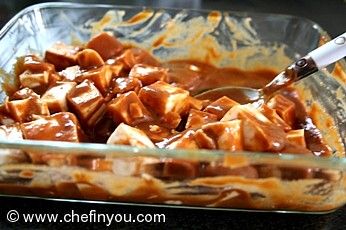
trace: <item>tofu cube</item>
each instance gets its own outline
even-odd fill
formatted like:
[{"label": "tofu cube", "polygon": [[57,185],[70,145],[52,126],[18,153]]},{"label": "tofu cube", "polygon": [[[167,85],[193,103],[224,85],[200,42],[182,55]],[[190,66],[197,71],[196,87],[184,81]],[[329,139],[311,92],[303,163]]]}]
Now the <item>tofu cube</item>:
[{"label": "tofu cube", "polygon": [[172,139],[175,140],[171,142],[165,147],[168,149],[198,149],[198,146],[194,138],[195,131],[191,130],[188,131],[182,134],[178,134],[180,138],[176,138]]},{"label": "tofu cube", "polygon": [[269,108],[273,109],[277,110],[276,111],[279,115],[288,125],[292,127],[294,125],[295,117],[295,106],[294,102],[293,102],[282,95],[278,94],[269,100],[267,104]]},{"label": "tofu cube", "polygon": [[[24,57],[22,65],[23,65],[22,68],[18,68],[20,69],[19,73],[21,73],[27,70],[28,71],[29,71],[32,73],[41,73],[45,71],[52,72],[55,70],[55,66],[49,63],[45,62],[38,57],[34,55],[28,55]],[[20,61],[19,64],[21,63]]]},{"label": "tofu cube", "polygon": [[277,125],[285,131],[290,131],[292,128],[279,116],[275,110],[270,108],[266,105],[265,104],[260,107],[260,112],[262,112],[264,116],[265,116],[272,122]]},{"label": "tofu cube", "polygon": [[132,67],[132,68],[129,74],[129,78],[130,77],[136,78],[140,80],[144,86],[152,84],[156,82],[156,81],[160,81],[167,82],[168,80],[168,69],[161,67],[155,67],[147,65],[141,64],[137,64]]},{"label": "tofu cube", "polygon": [[202,127],[202,125],[213,122],[217,121],[217,116],[214,114],[197,110],[193,109],[191,109],[189,114],[185,128],[187,129],[192,128],[198,128]]},{"label": "tofu cube", "polygon": [[136,93],[132,91],[122,94],[113,100],[108,104],[107,111],[110,116],[111,116],[115,123],[119,124],[120,123],[124,123],[130,125],[136,125],[142,122],[152,120],[151,115],[148,110],[147,110],[139,99]]},{"label": "tofu cube", "polygon": [[119,54],[123,49],[123,47],[121,43],[113,36],[108,33],[104,32],[93,37],[87,44],[87,48],[95,50],[101,56],[104,61]]},{"label": "tofu cube", "polygon": [[69,107],[75,112],[82,123],[88,126],[92,126],[96,124],[98,120],[102,117],[103,113],[105,110],[105,105],[103,97],[99,91],[90,80],[86,80],[81,83],[75,86],[67,95],[67,99]]},{"label": "tofu cube", "polygon": [[138,147],[142,147],[155,148],[155,146],[152,142],[147,136],[144,132],[136,128],[130,126],[123,123],[121,123],[114,131],[111,135],[107,141],[107,144],[113,144],[128,145]]},{"label": "tofu cube", "polygon": [[29,98],[29,97],[40,98],[40,96],[31,89],[29,88],[23,88],[17,91],[12,95],[11,96],[9,99],[12,100],[19,100]]},{"label": "tofu cube", "polygon": [[177,128],[181,121],[182,120],[180,115],[178,113],[174,112],[169,112],[160,118],[160,122],[164,128],[165,127],[168,128],[173,129]]},{"label": "tofu cube", "polygon": [[80,50],[80,48],[78,47],[67,45],[61,42],[59,42],[55,44],[45,52],[45,60],[50,63],[54,65],[58,71],[62,70],[70,66],[76,65],[77,62],[76,55]]},{"label": "tofu cube", "polygon": [[77,119],[75,115],[71,113],[67,112],[60,112],[62,113],[57,113],[50,116],[42,117],[39,119],[29,122],[23,123],[20,125],[23,135],[25,139],[38,140],[63,141],[74,142],[79,142],[83,140],[83,134],[81,130]]},{"label": "tofu cube", "polygon": [[250,103],[245,105],[237,105],[231,108],[224,116],[220,121],[225,121],[230,120],[239,119],[243,121],[242,125],[243,141],[245,150],[254,151],[270,151],[277,152],[283,149],[287,141],[286,134],[283,129],[282,129],[273,123],[258,110],[254,108]]},{"label": "tofu cube", "polygon": [[243,140],[242,121],[237,119],[236,120],[220,122],[216,122],[203,125],[202,128],[203,132],[210,137],[214,139],[218,149],[233,151],[243,150]]},{"label": "tofu cube", "polygon": [[76,65],[74,66],[72,66],[68,67],[60,72],[59,73],[61,77],[62,75],[62,80],[67,81],[76,81],[77,78],[82,75],[82,70],[81,72],[80,66]]},{"label": "tofu cube", "polygon": [[117,64],[121,64],[125,70],[129,71],[137,62],[136,60],[133,52],[132,49],[126,49],[124,52],[115,59],[115,63]]},{"label": "tofu cube", "polygon": [[225,96],[224,96],[220,98],[208,105],[203,111],[206,112],[213,114],[214,114],[217,116],[217,120],[220,120],[226,113],[226,112],[234,106],[240,104],[235,101]]},{"label": "tofu cube", "polygon": [[66,112],[68,111],[67,100],[67,96],[70,91],[78,84],[74,82],[57,82],[57,84],[51,88],[46,91],[42,96],[41,100],[46,103],[49,109],[50,113],[62,112]]},{"label": "tofu cube", "polygon": [[79,81],[79,79],[84,79],[82,80],[88,79],[94,83],[94,84],[102,94],[102,95],[106,95],[109,89],[112,78],[112,71],[111,66],[107,65],[104,65],[104,66],[84,72],[81,75],[80,74],[76,80]]},{"label": "tofu cube", "polygon": [[11,117],[12,118],[16,121],[21,123],[24,122],[30,121],[32,120],[34,115],[50,115],[49,110],[47,104],[38,98],[36,97],[28,97],[28,98],[17,100],[10,101],[5,104],[7,110]]},{"label": "tofu cube", "polygon": [[297,130],[292,130],[287,133],[287,137],[288,141],[292,143],[303,147],[306,148],[306,145],[304,133],[304,129],[299,129]]},{"label": "tofu cube", "polygon": [[111,85],[113,95],[114,94],[122,94],[126,93],[130,91],[138,92],[142,86],[142,84],[138,79],[129,77],[120,77],[118,78],[114,78]]},{"label": "tofu cube", "polygon": [[42,88],[47,87],[47,86],[49,82],[49,72],[47,71],[45,71],[41,73],[32,73],[28,70],[19,75],[19,79],[21,87],[26,87],[32,89],[41,87]]},{"label": "tofu cube", "polygon": [[99,67],[105,64],[102,58],[95,50],[89,49],[85,49],[77,53],[76,58],[78,65],[83,69],[89,69],[97,67]]},{"label": "tofu cube", "polygon": [[154,112],[159,115],[164,115],[170,112],[174,112],[180,114],[188,102],[186,100],[189,96],[189,92],[180,88],[171,85],[162,81],[158,81],[153,84],[144,87],[140,90],[139,95],[140,100]]},{"label": "tofu cube", "polygon": [[199,148],[204,149],[217,149],[217,144],[215,140],[207,135],[202,129],[198,129],[195,133],[194,138],[196,142],[199,147]]}]

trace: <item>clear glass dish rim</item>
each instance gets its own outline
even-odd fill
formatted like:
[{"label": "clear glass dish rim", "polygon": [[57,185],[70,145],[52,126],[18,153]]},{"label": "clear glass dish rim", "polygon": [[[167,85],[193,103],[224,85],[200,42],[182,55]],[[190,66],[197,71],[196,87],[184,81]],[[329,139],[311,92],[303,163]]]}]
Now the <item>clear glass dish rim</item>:
[{"label": "clear glass dish rim", "polygon": [[[316,167],[341,170],[346,170],[346,157],[341,158],[335,157],[330,158],[286,153],[279,154],[255,152],[241,152],[237,153],[224,151],[198,150],[176,149],[177,150],[140,148],[120,145],[113,145],[90,143],[74,143],[68,142],[46,141],[27,140],[15,141],[0,139],[0,149],[27,149],[47,151],[61,151],[61,153],[76,154],[89,152],[102,155],[114,153],[124,153],[130,157],[137,156],[141,153],[152,156],[158,157],[206,159],[223,157],[227,154],[231,154],[235,156],[242,156],[248,159],[252,159],[256,161],[270,161],[278,163],[298,162],[307,163]],[[205,13],[212,11],[212,10],[181,9],[177,8],[160,8],[140,6],[134,6],[103,4],[69,3],[70,2],[49,2],[47,3],[41,3],[32,5],[23,9],[8,21],[0,31],[0,45],[2,39],[10,28],[15,24],[20,17],[36,9],[60,8],[64,7],[69,8],[113,8],[121,10],[132,9],[174,10],[177,11],[185,10],[185,11]],[[263,13],[236,11],[219,11],[222,12],[231,12],[240,15],[255,15],[268,16],[268,15],[280,17],[297,18],[308,21],[313,24],[314,28],[322,35],[328,39],[331,37],[317,23],[307,18],[291,15],[281,14]],[[345,70],[345,63],[342,59],[341,64]]]}]

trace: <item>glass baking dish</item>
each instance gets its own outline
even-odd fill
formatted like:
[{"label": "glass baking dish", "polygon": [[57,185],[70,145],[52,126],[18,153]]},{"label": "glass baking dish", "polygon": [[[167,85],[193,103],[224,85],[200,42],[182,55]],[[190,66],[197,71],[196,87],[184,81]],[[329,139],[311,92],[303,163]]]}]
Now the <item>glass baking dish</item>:
[{"label": "glass baking dish", "polygon": [[[118,145],[19,140],[0,139],[0,194],[86,201],[95,200],[102,202],[121,202],[213,208],[222,208],[234,210],[249,210],[324,213],[332,211],[346,204],[346,116],[345,63],[343,59],[331,68],[318,72],[314,76],[295,85],[302,97],[308,110],[318,110],[313,119],[322,132],[327,143],[333,148],[334,156],[329,158],[288,154],[275,154],[248,152],[230,153],[221,151],[144,149]],[[62,41],[68,44],[79,44],[87,41],[92,35],[102,31],[111,31],[123,42],[138,46],[151,52],[161,61],[186,58],[205,61],[218,66],[235,67],[250,70],[267,67],[280,71],[294,60],[329,39],[329,35],[311,20],[285,15],[170,9],[150,9],[142,7],[123,7],[108,5],[91,5],[64,3],[46,3],[29,7],[18,13],[0,32],[0,63],[2,83],[11,83],[13,79],[13,67],[17,57],[30,53],[41,54],[56,41]],[[24,153],[39,153],[52,160],[49,164],[34,164],[29,162]],[[216,176],[202,177],[195,172],[209,165],[221,168]],[[172,176],[168,179],[155,174],[166,162],[170,162]],[[96,164],[107,164],[111,170],[94,170]],[[142,166],[137,164],[138,159],[147,159]],[[139,167],[150,169],[142,173],[137,173]],[[1,91],[1,102],[5,97],[5,93]]]}]

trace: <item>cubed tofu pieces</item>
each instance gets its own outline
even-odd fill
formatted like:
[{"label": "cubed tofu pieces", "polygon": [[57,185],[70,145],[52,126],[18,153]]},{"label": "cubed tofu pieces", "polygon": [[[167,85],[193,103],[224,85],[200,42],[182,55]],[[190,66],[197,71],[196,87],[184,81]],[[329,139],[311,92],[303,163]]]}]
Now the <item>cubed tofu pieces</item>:
[{"label": "cubed tofu pieces", "polygon": [[61,77],[62,75],[62,80],[67,81],[75,81],[78,77],[82,75],[82,70],[81,72],[80,66],[76,65],[74,66],[72,66],[68,67],[60,72],[59,73]]},{"label": "cubed tofu pieces", "polygon": [[138,79],[130,77],[120,77],[118,78],[114,78],[112,81],[112,93],[115,94],[123,94],[130,91],[139,92],[140,88],[142,87],[142,83]]},{"label": "cubed tofu pieces", "polygon": [[206,134],[202,129],[198,129],[195,133],[194,135],[194,139],[199,147],[199,148],[204,149],[217,149],[217,145],[216,140],[215,140],[211,137]]},{"label": "cubed tofu pieces", "polygon": [[233,151],[243,150],[243,138],[242,121],[237,119],[236,120],[220,122],[216,122],[203,125],[202,128],[203,132],[209,136],[209,137],[213,138],[216,144],[218,149]]},{"label": "cubed tofu pieces", "polygon": [[288,125],[292,127],[294,125],[295,117],[295,106],[294,102],[293,102],[282,95],[278,94],[276,95],[268,101],[267,105],[271,108],[276,110],[276,111],[279,115]]},{"label": "cubed tofu pieces", "polygon": [[191,130],[190,130],[181,135],[177,138],[173,140],[175,141],[170,142],[166,147],[168,149],[198,149],[198,147],[197,143],[194,138],[195,131]]},{"label": "cubed tofu pieces", "polygon": [[50,63],[51,63],[55,66],[58,71],[62,70],[77,63],[76,54],[80,51],[79,47],[72,46],[64,44],[65,43],[58,42],[46,51],[45,56],[45,60]]},{"label": "cubed tofu pieces", "polygon": [[42,117],[36,120],[30,122],[24,123],[20,125],[25,139],[38,140],[65,141],[72,142],[81,142],[83,139],[83,134],[79,126],[78,120],[74,114],[67,112],[60,112],[62,113],[57,113],[50,116]]},{"label": "cubed tofu pieces", "polygon": [[292,128],[277,114],[275,110],[270,108],[266,105],[265,104],[261,106],[260,110],[263,114],[265,116],[272,122],[277,125],[285,131],[290,131]]},{"label": "cubed tofu pieces", "polygon": [[33,72],[26,70],[28,71],[24,71],[23,73],[19,75],[19,80],[21,87],[26,87],[31,89],[40,88],[46,88],[49,82],[49,72],[47,71],[45,71],[41,73],[31,73]]},{"label": "cubed tofu pieces", "polygon": [[217,116],[217,120],[220,120],[226,113],[226,112],[234,106],[240,104],[235,101],[225,96],[224,96],[209,104],[204,110],[204,112],[208,112],[209,113],[214,114]]},{"label": "cubed tofu pieces", "polygon": [[40,96],[31,89],[29,88],[23,88],[17,91],[12,95],[11,96],[9,99],[12,100],[19,100],[29,98],[29,97],[40,98]]},{"label": "cubed tofu pieces", "polygon": [[127,49],[113,61],[118,64],[121,64],[125,70],[129,71],[137,62],[136,60],[133,52],[132,49]]},{"label": "cubed tofu pieces", "polygon": [[111,116],[115,123],[125,123],[129,125],[136,125],[142,122],[151,120],[151,115],[148,110],[147,110],[139,99],[136,93],[131,90],[129,93],[122,94],[113,100],[108,104],[107,112]]},{"label": "cubed tofu pieces", "polygon": [[272,151],[276,152],[279,151],[285,147],[285,142],[287,142],[286,135],[283,129],[282,129],[273,123],[258,110],[249,104],[244,105],[237,105],[231,108],[224,116],[220,121],[227,121],[237,119],[243,120],[242,128],[244,148],[245,150],[254,151]]},{"label": "cubed tofu pieces", "polygon": [[18,122],[25,122],[30,121],[32,120],[34,115],[50,115],[49,110],[47,104],[44,102],[39,98],[35,96],[34,96],[29,97],[24,99],[8,101],[5,105],[8,112],[13,119]]},{"label": "cubed tofu pieces", "polygon": [[66,112],[68,111],[67,100],[67,96],[70,91],[78,84],[74,82],[57,82],[56,85],[47,90],[43,95],[41,99],[42,101],[46,103],[49,109],[50,113],[62,112]]},{"label": "cubed tofu pieces", "polygon": [[158,81],[153,84],[144,87],[140,90],[139,95],[140,100],[147,106],[158,115],[164,115],[170,112],[174,112],[180,114],[188,102],[186,100],[189,96],[189,92],[180,88],[171,85],[162,81]]},{"label": "cubed tofu pieces", "polygon": [[121,123],[114,131],[111,135],[107,141],[107,144],[115,144],[128,145],[138,147],[144,147],[155,148],[155,146],[152,142],[147,136],[144,132],[136,128],[130,126],[123,123]]},{"label": "cubed tofu pieces", "polygon": [[187,129],[192,128],[199,128],[203,125],[209,123],[217,121],[217,116],[214,114],[197,110],[193,109],[191,109],[189,114],[185,128]]},{"label": "cubed tofu pieces", "polygon": [[177,128],[181,121],[182,120],[181,117],[178,113],[174,112],[169,112],[160,118],[160,122],[162,126],[168,128],[173,129]]},{"label": "cubed tofu pieces", "polygon": [[97,51],[104,61],[119,54],[123,49],[123,47],[121,43],[113,36],[108,33],[104,32],[103,32],[91,38],[91,39],[87,44],[87,48]]},{"label": "cubed tofu pieces", "polygon": [[111,66],[107,65],[105,65],[98,68],[83,72],[82,74],[78,76],[77,81],[80,79],[88,79],[94,83],[94,84],[102,94],[102,95],[106,95],[107,91],[108,93],[109,88],[112,78],[112,71]]},{"label": "cubed tofu pieces", "polygon": [[105,64],[101,56],[95,51],[91,49],[85,49],[81,51],[76,55],[76,59],[79,66],[83,69],[89,69],[97,67],[99,67]]},{"label": "cubed tofu pieces", "polygon": [[89,127],[95,125],[99,119],[101,119],[106,107],[105,105],[103,96],[90,80],[86,80],[81,83],[77,85],[67,94],[67,98],[69,106],[77,115],[81,122]]},{"label": "cubed tofu pieces", "polygon": [[160,81],[167,82],[168,78],[168,69],[160,67],[155,67],[147,65],[141,64],[137,64],[132,67],[132,68],[129,74],[129,78],[130,77],[136,78],[140,80],[144,86],[149,85],[156,82],[156,81]]},{"label": "cubed tofu pieces", "polygon": [[288,141],[292,143],[303,147],[306,148],[306,145],[304,133],[304,129],[300,129],[298,130],[292,130],[287,133],[287,137]]},{"label": "cubed tofu pieces", "polygon": [[42,61],[41,59],[34,55],[28,55],[23,58],[22,67],[19,68],[21,73],[25,71],[29,71],[33,73],[41,73],[45,71],[51,72],[55,70],[54,64],[53,66],[52,64]]}]

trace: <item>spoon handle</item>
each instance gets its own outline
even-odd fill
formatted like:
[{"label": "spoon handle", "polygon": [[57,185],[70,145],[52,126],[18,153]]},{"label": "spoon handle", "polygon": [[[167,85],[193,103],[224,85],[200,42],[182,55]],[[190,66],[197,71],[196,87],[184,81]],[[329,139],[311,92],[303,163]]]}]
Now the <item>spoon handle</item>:
[{"label": "spoon handle", "polygon": [[315,63],[317,68],[320,69],[325,67],[333,63],[346,56],[346,32],[345,32],[327,43],[316,49],[310,52],[307,56],[311,57]]},{"label": "spoon handle", "polygon": [[262,88],[262,92],[266,95],[270,95],[284,87],[294,82],[302,79],[308,76],[322,68],[339,60],[346,56],[346,33],[344,33],[325,44],[312,51],[289,66],[285,70],[275,77],[272,81]]}]

